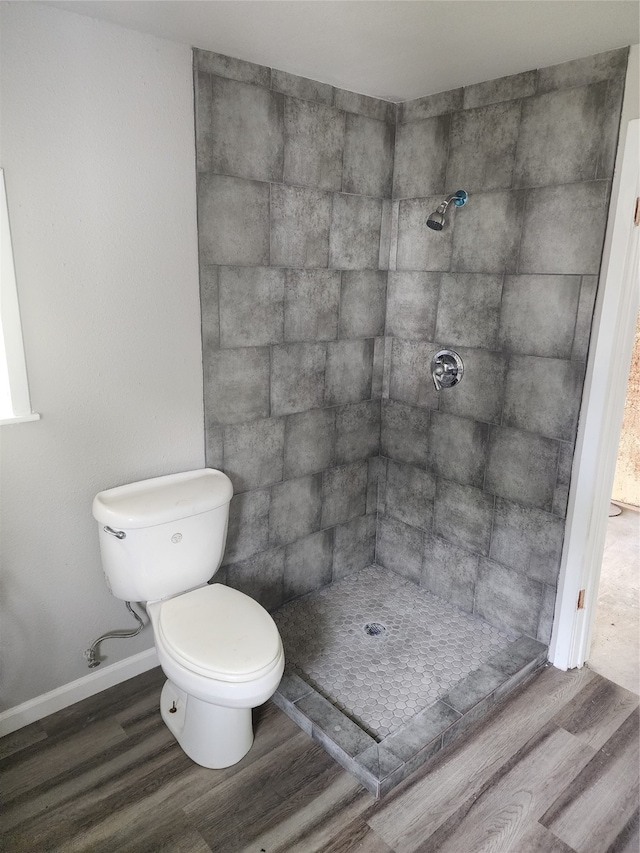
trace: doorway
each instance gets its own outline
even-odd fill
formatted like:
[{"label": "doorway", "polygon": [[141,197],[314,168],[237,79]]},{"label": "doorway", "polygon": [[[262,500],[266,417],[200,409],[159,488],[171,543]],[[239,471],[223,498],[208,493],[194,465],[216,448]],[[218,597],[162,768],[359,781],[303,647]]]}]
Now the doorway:
[{"label": "doorway", "polygon": [[636,694],[640,694],[640,610],[639,606],[640,554],[640,312],[637,321],[623,419],[600,577],[593,634],[587,663],[589,668]]},{"label": "doorway", "polygon": [[583,666],[590,649],[606,532],[608,509],[616,462],[620,431],[640,297],[638,275],[640,256],[640,228],[637,222],[637,200],[640,195],[640,166],[638,159],[640,140],[640,119],[628,122],[615,202],[606,239],[602,269],[601,296],[597,302],[584,396],[571,481],[564,550],[560,572],[549,658],[554,665],[563,670]]}]

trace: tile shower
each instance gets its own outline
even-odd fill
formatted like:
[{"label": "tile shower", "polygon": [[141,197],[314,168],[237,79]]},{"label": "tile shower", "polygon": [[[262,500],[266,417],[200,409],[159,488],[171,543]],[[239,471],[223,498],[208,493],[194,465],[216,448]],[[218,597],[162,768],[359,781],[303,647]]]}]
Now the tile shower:
[{"label": "tile shower", "polygon": [[[199,50],[194,55],[206,451],[207,465],[225,470],[234,486],[225,563],[216,578],[252,595],[276,615],[291,666],[275,699],[375,793],[383,793],[479,716],[521,676],[542,662],[550,637],[570,475],[615,154],[627,57],[625,49],[393,105],[290,74]],[[431,356],[444,346],[457,350],[465,364],[464,379],[455,389],[435,392],[429,370]],[[406,697],[366,696],[376,658],[405,673]],[[424,222],[445,196],[459,189],[469,192],[468,205],[449,215],[445,231],[432,232]],[[434,623],[451,642],[431,647]],[[370,621],[382,623],[382,635],[364,634]],[[407,701],[414,680],[429,688]]]}]

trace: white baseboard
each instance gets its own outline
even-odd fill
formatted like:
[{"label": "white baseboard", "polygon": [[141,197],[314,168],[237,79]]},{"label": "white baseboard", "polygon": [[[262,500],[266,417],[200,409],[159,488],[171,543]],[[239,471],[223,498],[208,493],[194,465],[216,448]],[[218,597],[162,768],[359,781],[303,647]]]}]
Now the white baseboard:
[{"label": "white baseboard", "polygon": [[155,647],[113,664],[96,670],[87,675],[0,713],[0,737],[8,734],[53,713],[149,670],[159,665]]}]

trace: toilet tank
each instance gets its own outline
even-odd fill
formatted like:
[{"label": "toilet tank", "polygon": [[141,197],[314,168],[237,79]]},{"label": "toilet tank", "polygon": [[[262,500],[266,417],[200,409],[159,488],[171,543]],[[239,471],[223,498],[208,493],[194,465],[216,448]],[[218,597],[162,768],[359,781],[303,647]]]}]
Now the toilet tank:
[{"label": "toilet tank", "polygon": [[222,560],[226,539],[229,505],[233,492],[231,481],[223,472],[208,468],[164,476],[121,486],[101,492],[94,498],[92,510],[99,527],[99,539],[103,567],[108,586],[115,597],[131,601],[150,601],[164,599],[204,584],[216,573]]}]

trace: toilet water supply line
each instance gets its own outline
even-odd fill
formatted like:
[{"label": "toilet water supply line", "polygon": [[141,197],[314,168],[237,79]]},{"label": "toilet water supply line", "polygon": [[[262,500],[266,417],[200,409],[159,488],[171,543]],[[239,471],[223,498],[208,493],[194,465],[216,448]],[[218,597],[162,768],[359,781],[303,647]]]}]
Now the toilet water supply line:
[{"label": "toilet water supply line", "polygon": [[124,601],[128,610],[135,618],[139,624],[137,628],[130,631],[118,630],[109,632],[104,634],[94,641],[90,648],[85,650],[84,656],[88,663],[88,668],[94,668],[100,665],[101,661],[97,656],[97,648],[102,641],[112,638],[130,638],[138,635],[144,626],[144,623],[139,615],[133,610],[129,601]]}]

